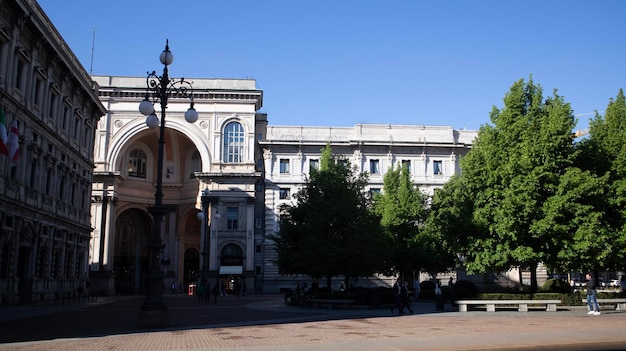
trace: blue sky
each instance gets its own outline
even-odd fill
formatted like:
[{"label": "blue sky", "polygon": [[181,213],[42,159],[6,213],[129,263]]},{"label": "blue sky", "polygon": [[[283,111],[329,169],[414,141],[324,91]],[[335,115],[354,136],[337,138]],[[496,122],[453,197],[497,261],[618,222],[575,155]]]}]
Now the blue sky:
[{"label": "blue sky", "polygon": [[41,6],[87,71],[99,75],[145,76],[147,71],[163,71],[158,58],[168,38],[175,60],[169,71],[172,77],[199,78],[253,78],[264,93],[264,108],[271,125],[351,126],[357,123],[377,123],[443,125],[459,128],[476,129],[488,122],[492,106],[503,107],[502,99],[516,80],[530,78],[544,88],[544,96],[550,96],[555,88],[572,107],[582,129],[586,127],[593,111],[604,111],[610,99],[626,86],[626,1],[533,0],[519,1],[492,0],[408,1],[273,0],[225,1],[191,0],[177,2],[156,0],[38,0]]}]

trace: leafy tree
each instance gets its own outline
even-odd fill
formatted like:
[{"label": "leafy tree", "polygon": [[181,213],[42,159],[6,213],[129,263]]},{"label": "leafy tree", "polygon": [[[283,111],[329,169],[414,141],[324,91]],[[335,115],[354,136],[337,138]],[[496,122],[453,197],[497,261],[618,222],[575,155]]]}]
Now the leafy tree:
[{"label": "leafy tree", "polygon": [[328,144],[322,151],[319,171],[313,170],[303,189],[295,195],[296,204],[292,206],[285,206],[282,210],[283,215],[280,221],[280,231],[270,238],[275,241],[278,255],[277,264],[281,273],[294,275],[303,274],[318,278],[326,277],[328,286],[333,276],[356,277],[369,276],[382,271],[386,240],[380,229],[379,219],[369,211],[369,204],[365,189],[368,179],[366,174],[355,174],[355,170],[349,167],[349,163],[346,159],[332,154],[332,150]]},{"label": "leafy tree", "polygon": [[580,148],[582,152],[578,162],[580,167],[590,171],[597,177],[605,180],[608,187],[603,186],[602,207],[595,203],[595,209],[601,208],[605,211],[602,218],[602,222],[590,232],[587,242],[592,248],[601,244],[601,248],[588,252],[584,257],[589,257],[589,260],[581,262],[585,267],[595,267],[599,270],[611,269],[620,270],[626,270],[626,264],[623,259],[626,255],[626,112],[626,99],[621,88],[616,98],[610,100],[604,116],[597,114],[590,122],[590,132],[589,138],[582,140]]},{"label": "leafy tree", "polygon": [[383,192],[375,196],[373,210],[381,219],[381,225],[390,240],[391,244],[387,260],[391,273],[400,273],[405,276],[410,276],[414,270],[425,266],[424,262],[431,258],[424,254],[422,249],[427,246],[427,242],[419,239],[420,230],[427,215],[427,206],[428,196],[411,183],[409,170],[407,166],[395,168],[393,167],[385,173]]},{"label": "leafy tree", "polygon": [[539,263],[558,254],[559,248],[545,244],[551,240],[544,227],[535,224],[546,216],[543,205],[558,189],[561,175],[571,166],[576,154],[571,135],[575,122],[570,106],[554,91],[553,96],[544,100],[541,87],[534,84],[531,78],[527,83],[522,80],[516,81],[504,98],[505,107],[502,111],[494,107],[490,116],[494,126],[486,125],[482,126],[472,149],[461,161],[463,184],[469,192],[464,199],[470,204],[457,204],[457,210],[471,208],[471,230],[462,242],[462,252],[466,259],[464,263],[469,272],[503,271],[514,267],[531,268],[531,289],[537,290],[536,269]]}]

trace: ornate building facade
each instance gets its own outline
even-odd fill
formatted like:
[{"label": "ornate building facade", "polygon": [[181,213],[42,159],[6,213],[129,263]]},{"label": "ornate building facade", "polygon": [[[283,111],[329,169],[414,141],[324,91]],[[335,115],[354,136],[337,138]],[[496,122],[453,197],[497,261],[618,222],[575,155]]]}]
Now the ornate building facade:
[{"label": "ornate building facade", "polygon": [[[278,293],[281,288],[294,287],[294,278],[280,275],[273,262],[276,258],[272,243],[265,238],[277,231],[279,205],[292,201],[292,195],[302,188],[311,167],[318,167],[322,148],[329,142],[334,153],[346,156],[359,171],[370,173],[369,191],[380,191],[383,186],[383,175],[393,165],[408,164],[414,183],[428,193],[441,186],[459,170],[459,158],[469,150],[477,131],[454,130],[450,127],[412,125],[356,125],[352,127],[301,127],[268,126],[267,116],[260,112],[263,94],[254,80],[193,79],[194,105],[200,116],[196,124],[185,123],[184,116],[188,101],[183,99],[168,101],[166,148],[164,167],[164,202],[169,208],[162,230],[165,285],[182,285],[186,289],[204,277],[225,290],[245,289],[249,293]],[[147,210],[153,199],[158,134],[146,126],[145,119],[138,111],[138,105],[145,96],[146,82],[144,78],[116,77],[92,77],[99,87],[100,99],[109,112],[99,121],[95,144],[96,173],[94,177],[92,211],[91,278],[99,288],[110,293],[142,293],[144,288],[152,220]],[[205,193],[205,207],[201,202]]]},{"label": "ornate building facade", "polygon": [[27,0],[0,1],[0,105],[4,111],[4,122],[11,127],[17,152],[13,155],[0,154],[0,304],[30,303],[41,300],[74,297],[80,287],[85,287],[88,276],[89,247],[92,230],[90,220],[90,198],[93,173],[93,147],[97,121],[106,112],[100,101],[91,79],[36,2]]},{"label": "ornate building facade", "polygon": [[[0,153],[0,298],[4,305],[72,295],[89,280],[91,290],[106,294],[144,293],[147,270],[152,221],[148,208],[154,204],[158,132],[148,128],[138,108],[146,93],[146,78],[88,75],[34,0],[0,0],[0,104],[4,107],[7,124],[19,119],[19,157],[16,163]],[[200,117],[194,125],[183,121],[188,101],[171,97],[167,110],[164,163],[163,202],[167,208],[161,235],[164,245],[160,256],[167,286],[194,286],[202,277],[226,290],[245,289],[246,293],[275,293],[294,286],[294,278],[278,274],[273,246],[267,236],[278,231],[278,206],[292,202],[292,196],[303,186],[310,169],[318,166],[322,148],[329,143],[334,153],[346,156],[359,171],[370,172],[369,192],[377,192],[383,188],[383,175],[393,165],[408,164],[414,183],[430,194],[459,170],[459,160],[469,149],[477,132],[437,126],[368,124],[342,127],[269,126],[267,115],[261,112],[264,94],[251,79],[201,79],[193,79],[195,107]]]}]

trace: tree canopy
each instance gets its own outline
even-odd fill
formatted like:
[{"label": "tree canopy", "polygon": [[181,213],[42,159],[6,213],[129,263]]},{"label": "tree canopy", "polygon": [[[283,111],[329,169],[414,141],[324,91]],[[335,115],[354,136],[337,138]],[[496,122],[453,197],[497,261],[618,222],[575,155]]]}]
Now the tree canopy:
[{"label": "tree canopy", "polygon": [[327,277],[329,283],[332,276],[358,277],[370,276],[383,270],[383,256],[386,251],[387,242],[380,228],[380,219],[369,211],[369,201],[365,189],[368,179],[365,173],[357,174],[345,159],[332,154],[332,149],[328,145],[322,151],[319,170],[313,170],[303,189],[294,196],[296,204],[286,206],[281,210],[280,229],[271,239],[275,241],[278,258],[277,263],[281,273],[293,275],[305,274],[317,278]]},{"label": "tree canopy", "polygon": [[423,249],[426,245],[424,238],[420,238],[420,232],[427,214],[427,206],[428,196],[412,183],[408,167],[404,166],[396,168],[392,167],[385,173],[383,192],[375,195],[373,210],[381,219],[381,226],[390,240],[391,245],[387,257],[387,264],[389,268],[389,273],[400,273],[404,275],[411,275],[413,271],[422,269],[427,265],[428,259],[433,258],[423,254]]}]

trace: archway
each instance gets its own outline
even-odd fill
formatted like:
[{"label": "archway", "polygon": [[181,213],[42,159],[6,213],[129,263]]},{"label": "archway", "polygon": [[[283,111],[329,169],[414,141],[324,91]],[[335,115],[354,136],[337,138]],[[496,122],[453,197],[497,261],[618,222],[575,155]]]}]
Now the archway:
[{"label": "archway", "polygon": [[197,251],[193,249],[187,249],[184,254],[184,265],[183,282],[186,287],[192,284],[196,284],[198,278],[199,268],[199,262],[200,264],[199,256]]},{"label": "archway", "polygon": [[219,269],[220,283],[223,295],[228,294],[234,294],[238,296],[241,292],[244,283],[242,274],[243,270],[244,257],[242,248],[236,244],[228,244],[223,247],[220,253],[220,267]]},{"label": "archway", "polygon": [[144,283],[147,261],[144,257],[149,239],[150,235],[151,222],[147,214],[139,209],[130,209],[120,214],[116,221],[114,259],[113,265],[115,274],[115,288],[116,294],[135,294],[143,291]]}]

